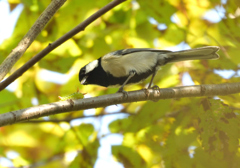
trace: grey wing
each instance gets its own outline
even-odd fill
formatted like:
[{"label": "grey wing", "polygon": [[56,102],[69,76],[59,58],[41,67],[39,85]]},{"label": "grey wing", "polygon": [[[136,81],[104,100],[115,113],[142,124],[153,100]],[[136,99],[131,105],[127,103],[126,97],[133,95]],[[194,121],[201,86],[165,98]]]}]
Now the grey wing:
[{"label": "grey wing", "polygon": [[[130,71],[134,70],[135,71],[139,74],[143,73],[147,71],[152,70],[152,68],[156,66],[159,61],[158,57],[162,54],[172,52],[170,51],[153,49],[145,48],[134,48],[132,49],[127,49],[115,51],[108,54],[102,57],[101,62],[102,68],[103,68],[105,72],[109,72],[115,77],[119,77],[128,76]],[[165,61],[164,56],[162,56],[160,60],[163,62]]]},{"label": "grey wing", "polygon": [[161,53],[172,52],[167,50],[163,50],[148,48],[130,48],[132,49],[128,49],[118,50],[110,53],[113,55],[120,56],[126,55],[131,53],[140,52],[156,52]]}]

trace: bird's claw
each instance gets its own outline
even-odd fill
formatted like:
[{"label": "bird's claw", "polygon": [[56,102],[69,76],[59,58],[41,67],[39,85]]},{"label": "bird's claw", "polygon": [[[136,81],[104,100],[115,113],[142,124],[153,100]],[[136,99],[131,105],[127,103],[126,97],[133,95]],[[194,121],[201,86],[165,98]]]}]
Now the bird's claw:
[{"label": "bird's claw", "polygon": [[149,90],[146,88],[141,89],[144,90],[145,93],[147,98],[149,98],[150,94]]},{"label": "bird's claw", "polygon": [[157,90],[160,95],[160,87],[156,85],[155,85],[149,89]]},{"label": "bird's claw", "polygon": [[123,93],[123,97],[129,98],[128,97],[128,92],[123,90],[121,87],[117,92],[118,93]]},{"label": "bird's claw", "polygon": [[[150,89],[157,90],[158,92],[158,94],[160,94],[160,90],[159,86],[155,85],[152,87],[142,89],[146,92],[145,93],[147,98],[151,97],[150,96],[149,88]],[[152,98],[152,101],[156,102],[159,100],[153,100]]]}]

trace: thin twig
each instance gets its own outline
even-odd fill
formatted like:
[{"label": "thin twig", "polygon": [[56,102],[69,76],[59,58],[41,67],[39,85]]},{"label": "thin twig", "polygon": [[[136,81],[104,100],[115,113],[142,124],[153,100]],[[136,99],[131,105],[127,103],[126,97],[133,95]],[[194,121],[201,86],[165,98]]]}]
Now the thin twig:
[{"label": "thin twig", "polygon": [[72,37],[81,31],[83,31],[87,26],[105,13],[126,0],[114,0],[99,10],[88,18],[73,29],[64,35],[54,42],[50,44],[44,49],[36,55],[20,68],[16,71],[10,76],[5,80],[0,83],[0,91],[7,87],[10,84],[19,77],[31,67],[45,56],[54,49]]},{"label": "thin twig", "polygon": [[215,38],[210,34],[206,31],[206,33],[205,31],[206,35],[213,39],[218,45],[218,47],[219,45],[221,50],[225,55],[226,57],[230,59],[231,58],[228,53],[226,48],[223,46],[222,46],[220,42],[218,42],[216,38]]},{"label": "thin twig", "polygon": [[13,66],[21,57],[27,49],[35,39],[45,26],[50,20],[53,16],[58,10],[66,1],[67,0],[52,0],[50,4],[48,6],[39,17],[27,33],[19,43],[17,47],[12,50],[12,51],[3,62],[0,66],[0,81],[2,81],[2,80],[11,69]]}]

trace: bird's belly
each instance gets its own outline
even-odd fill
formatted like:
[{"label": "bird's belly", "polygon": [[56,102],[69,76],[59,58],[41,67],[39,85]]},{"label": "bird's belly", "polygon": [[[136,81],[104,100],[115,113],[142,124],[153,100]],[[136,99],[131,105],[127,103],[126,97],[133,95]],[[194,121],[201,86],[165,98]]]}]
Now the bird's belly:
[{"label": "bird's belly", "polygon": [[[146,73],[136,74],[128,81],[127,85],[132,84],[139,83],[143,81],[153,74],[154,71],[152,70],[147,71]],[[109,74],[109,86],[112,87],[121,86],[127,79],[127,77],[113,77],[113,76]]]}]

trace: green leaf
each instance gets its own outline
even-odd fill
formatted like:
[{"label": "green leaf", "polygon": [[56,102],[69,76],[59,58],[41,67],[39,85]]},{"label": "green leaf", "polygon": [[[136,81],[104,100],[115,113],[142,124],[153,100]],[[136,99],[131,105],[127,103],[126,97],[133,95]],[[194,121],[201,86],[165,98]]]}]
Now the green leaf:
[{"label": "green leaf", "polygon": [[139,167],[143,168],[146,167],[146,164],[139,154],[130,148],[129,147],[121,146],[112,146],[112,154],[117,158],[119,162],[123,163],[124,167],[139,168]]},{"label": "green leaf", "polygon": [[5,89],[6,90],[1,91],[0,94],[0,113],[3,113],[11,111],[18,109],[18,104],[19,106],[20,101],[16,96],[15,94]]}]

